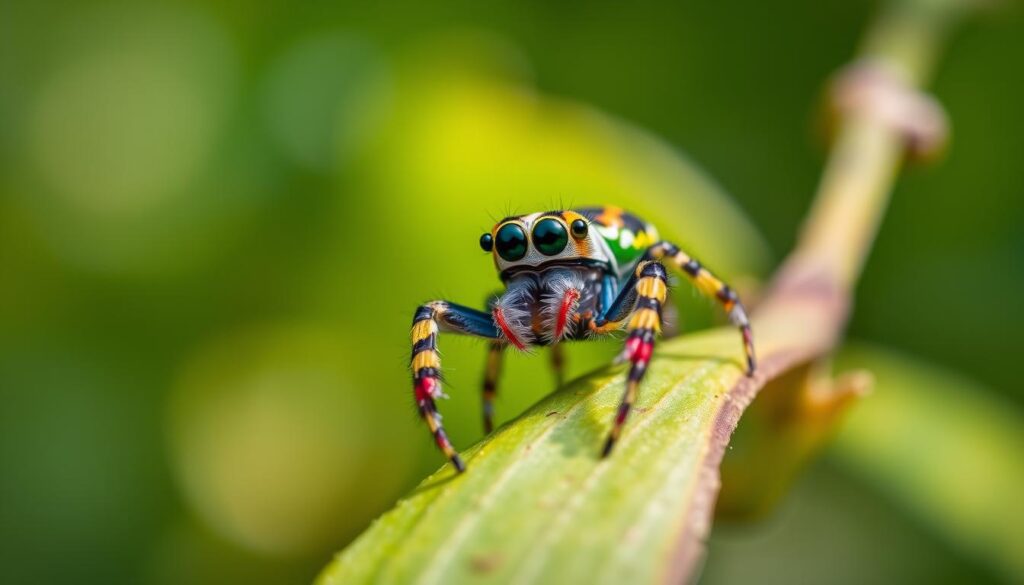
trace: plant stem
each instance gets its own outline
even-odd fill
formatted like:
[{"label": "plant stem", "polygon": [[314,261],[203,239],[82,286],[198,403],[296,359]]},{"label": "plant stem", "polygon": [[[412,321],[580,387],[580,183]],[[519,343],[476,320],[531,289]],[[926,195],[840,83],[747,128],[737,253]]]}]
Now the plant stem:
[{"label": "plant stem", "polygon": [[[841,337],[851,305],[852,292],[866,260],[888,204],[894,181],[904,160],[908,137],[888,120],[868,108],[840,114],[832,152],[797,244],[774,277],[768,294],[754,313],[754,327],[763,350],[762,368],[755,380],[741,380],[729,391],[730,399],[723,405],[716,422],[718,441],[712,443],[703,467],[713,470],[712,479],[697,488],[707,493],[694,497],[689,526],[710,524],[711,509],[701,510],[701,502],[712,502],[724,451],[741,415],[760,389],[772,382],[772,391],[782,390],[793,400],[799,400],[808,387],[786,393],[785,384],[804,383],[804,375],[785,376],[829,355]],[[962,0],[902,0],[886,5],[866,36],[858,62],[883,71],[909,92],[917,89],[930,77],[949,28],[968,4]],[[668,582],[681,582],[692,576],[700,558],[695,553],[702,535],[699,530],[685,530],[677,542],[675,561],[668,575]],[[753,448],[770,456],[772,437],[759,437],[762,445]],[[788,477],[763,478],[765,486],[784,484]],[[792,455],[798,458],[817,451],[811,445],[800,445],[803,453]],[[829,433],[816,434],[823,441]]]},{"label": "plant stem", "polygon": [[[845,325],[853,290],[887,206],[892,186],[905,157],[906,130],[868,106],[840,112],[833,149],[798,244],[776,277],[771,294],[755,314],[760,344],[795,324],[804,332],[792,347],[782,371],[770,378],[760,391],[764,396],[746,412],[743,423],[731,440],[737,449],[721,463],[723,484],[717,515],[734,519],[749,519],[767,513],[787,490],[799,470],[816,455],[832,436],[843,414],[867,388],[834,383],[826,378],[829,368],[817,363],[831,352]],[[895,99],[911,94],[929,77],[958,5],[950,2],[900,2],[887,6],[868,33],[858,59],[842,75],[862,74],[855,83],[884,83],[882,98]],[[833,96],[837,96],[842,83],[835,83]],[[870,376],[860,375],[858,381],[870,380]]]},{"label": "plant stem", "polygon": [[[851,287],[859,276],[884,213],[894,179],[902,161],[906,137],[888,123],[869,112],[850,113],[841,119],[833,150],[800,239],[790,261],[809,263],[826,272],[832,281],[845,288]],[[949,0],[909,0],[888,5],[867,35],[860,60],[882,69],[910,88],[920,87],[930,76],[938,57],[939,49],[954,18],[965,3]]]},{"label": "plant stem", "polygon": [[[752,317],[761,364],[753,378],[742,375],[741,347],[734,330],[718,330],[666,341],[653,357],[632,428],[610,459],[597,458],[597,444],[620,399],[624,375],[611,367],[574,381],[496,431],[466,453],[470,471],[455,477],[447,467],[427,480],[342,552],[320,576],[320,583],[388,582],[453,583],[489,579],[495,582],[690,582],[700,562],[718,490],[721,459],[741,414],[764,385],[830,354],[839,340],[848,315],[851,293],[885,210],[892,185],[904,155],[905,135],[867,108],[841,117],[833,151],[803,233]],[[959,0],[907,0],[887,6],[870,32],[861,55],[891,73],[904,87],[915,88],[930,75],[948,25],[964,5]]]}]

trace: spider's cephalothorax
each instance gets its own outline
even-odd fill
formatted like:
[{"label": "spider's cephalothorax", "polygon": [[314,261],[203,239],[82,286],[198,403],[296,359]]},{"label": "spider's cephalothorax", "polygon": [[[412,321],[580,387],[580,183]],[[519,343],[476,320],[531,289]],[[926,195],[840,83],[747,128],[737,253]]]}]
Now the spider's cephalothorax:
[{"label": "spider's cephalothorax", "polygon": [[562,361],[559,342],[591,338],[625,328],[628,337],[619,359],[631,363],[625,393],[602,453],[607,456],[618,439],[650,360],[656,334],[660,331],[668,287],[664,262],[683,271],[701,292],[718,300],[741,332],[746,355],[748,376],[756,367],[749,320],[734,291],[672,243],[659,240],[655,227],[616,207],[604,207],[538,213],[505,218],[480,237],[480,246],[492,255],[506,289],[489,303],[489,313],[443,301],[428,302],[416,309],[412,332],[412,367],[414,391],[420,414],[430,427],[438,446],[460,472],[465,466],[446,436],[434,401],[442,395],[437,337],[441,330],[491,339],[483,386],[484,426],[487,433],[492,429],[493,403],[503,350],[510,345],[520,350],[537,345],[552,345],[554,366],[561,380]]}]

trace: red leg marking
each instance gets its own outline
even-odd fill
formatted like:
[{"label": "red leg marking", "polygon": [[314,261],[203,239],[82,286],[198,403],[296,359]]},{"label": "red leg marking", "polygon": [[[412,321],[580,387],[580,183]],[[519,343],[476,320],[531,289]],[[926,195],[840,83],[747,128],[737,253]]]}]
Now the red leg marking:
[{"label": "red leg marking", "polygon": [[560,340],[564,333],[568,322],[569,313],[580,297],[580,292],[575,289],[570,289],[565,294],[562,301],[556,321],[554,336],[555,341]]},{"label": "red leg marking", "polygon": [[424,405],[429,400],[433,398],[436,392],[437,384],[437,378],[430,376],[426,376],[415,380],[414,391],[415,397],[419,405]]},{"label": "red leg marking", "polygon": [[515,332],[511,329],[500,308],[495,308],[493,311],[493,315],[497,324],[504,334],[509,342],[519,350],[525,350],[526,346],[524,342],[518,338]]}]

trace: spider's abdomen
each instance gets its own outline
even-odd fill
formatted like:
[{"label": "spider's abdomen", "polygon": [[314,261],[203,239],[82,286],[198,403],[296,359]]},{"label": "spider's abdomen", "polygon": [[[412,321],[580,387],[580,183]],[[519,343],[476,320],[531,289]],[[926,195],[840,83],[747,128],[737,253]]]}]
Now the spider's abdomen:
[{"label": "spider's abdomen", "polygon": [[654,226],[635,215],[613,206],[578,208],[577,212],[589,218],[601,239],[606,245],[615,263],[615,271],[620,274],[625,272],[640,259],[649,247],[659,241],[659,234]]}]

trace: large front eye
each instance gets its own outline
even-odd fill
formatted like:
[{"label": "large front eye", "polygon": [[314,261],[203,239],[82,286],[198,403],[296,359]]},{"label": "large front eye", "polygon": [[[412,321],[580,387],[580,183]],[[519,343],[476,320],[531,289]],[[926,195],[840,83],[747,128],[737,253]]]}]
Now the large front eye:
[{"label": "large front eye", "polygon": [[568,238],[566,229],[562,223],[557,220],[549,218],[539,221],[535,226],[533,230],[533,242],[538,251],[547,256],[553,256],[558,254],[563,251],[567,244]]},{"label": "large front eye", "polygon": [[498,254],[502,258],[507,261],[514,261],[522,259],[525,255],[527,250],[527,239],[526,234],[522,227],[516,224],[507,224],[498,230],[494,244]]}]

